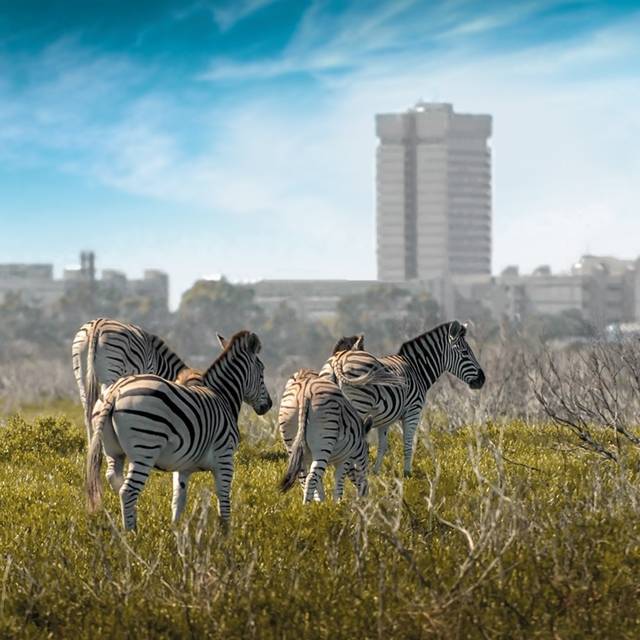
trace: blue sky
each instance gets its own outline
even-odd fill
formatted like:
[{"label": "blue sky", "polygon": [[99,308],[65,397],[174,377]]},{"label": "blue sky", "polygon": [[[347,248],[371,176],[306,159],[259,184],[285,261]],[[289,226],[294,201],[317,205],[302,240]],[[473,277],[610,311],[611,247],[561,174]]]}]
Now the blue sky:
[{"label": "blue sky", "polygon": [[494,272],[513,262],[528,270],[544,262],[564,270],[584,252],[637,257],[640,245],[640,2],[493,2],[396,0],[392,2],[293,2],[271,0],[164,2],[0,1],[0,262],[28,261],[51,262],[59,269],[75,262],[81,248],[95,249],[99,267],[121,268],[134,277],[147,267],[166,269],[172,277],[172,301],[198,277],[223,273],[235,280],[270,278],[375,278],[374,113],[404,110],[420,99],[452,102],[457,111],[493,114]]}]

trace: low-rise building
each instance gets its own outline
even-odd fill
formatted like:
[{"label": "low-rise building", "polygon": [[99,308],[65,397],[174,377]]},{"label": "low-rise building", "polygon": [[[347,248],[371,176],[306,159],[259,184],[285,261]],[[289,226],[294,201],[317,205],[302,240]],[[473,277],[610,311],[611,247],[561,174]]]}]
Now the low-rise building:
[{"label": "low-rise building", "polygon": [[[300,317],[315,320],[328,320],[335,317],[339,301],[345,297],[363,293],[373,287],[381,286],[381,282],[374,280],[261,280],[251,285],[256,294],[256,302],[268,312],[272,312],[278,307],[285,304],[295,310]],[[396,286],[411,293],[426,292],[435,296],[431,288],[432,283],[417,281],[394,283],[385,282],[384,286]]]},{"label": "low-rise building", "polygon": [[93,252],[81,252],[79,266],[65,268],[61,279],[55,279],[53,265],[49,264],[0,264],[0,305],[10,293],[19,294],[24,303],[46,309],[50,308],[76,287],[89,285],[94,288],[96,295],[107,290],[115,290],[124,297],[144,296],[151,298],[161,308],[168,309],[169,291],[169,281],[167,273],[156,270],[146,270],[141,279],[128,279],[124,273],[113,269],[102,270],[101,278],[96,278],[95,259]]}]

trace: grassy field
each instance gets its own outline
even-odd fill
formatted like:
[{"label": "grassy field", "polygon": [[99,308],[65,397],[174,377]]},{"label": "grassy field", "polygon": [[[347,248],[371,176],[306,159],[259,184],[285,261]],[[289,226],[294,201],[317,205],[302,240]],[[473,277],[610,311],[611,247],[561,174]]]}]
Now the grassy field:
[{"label": "grassy field", "polygon": [[88,518],[83,497],[84,437],[78,406],[63,404],[25,409],[22,416],[7,417],[0,430],[0,637],[108,637],[351,638],[637,638],[640,634],[640,498],[636,459],[621,467],[575,449],[553,426],[532,426],[521,423],[460,429],[454,433],[423,428],[412,479],[400,479],[400,438],[395,434],[382,476],[372,479],[369,498],[356,500],[352,486],[341,504],[329,502],[302,507],[299,487],[282,497],[276,489],[286,461],[270,422],[243,416],[244,439],[236,458],[231,531],[226,536],[217,523],[210,476],[200,473],[191,483],[186,517],[176,529],[170,526],[170,475],[154,473],[139,502],[139,533],[125,536],[121,531],[118,499],[106,489],[105,510]]}]

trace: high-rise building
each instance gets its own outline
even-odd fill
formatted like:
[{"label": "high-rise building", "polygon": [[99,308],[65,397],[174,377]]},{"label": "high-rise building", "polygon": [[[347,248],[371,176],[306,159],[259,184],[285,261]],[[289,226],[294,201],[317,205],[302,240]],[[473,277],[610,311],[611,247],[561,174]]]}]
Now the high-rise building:
[{"label": "high-rise building", "polygon": [[377,152],[377,249],[378,279],[385,281],[425,280],[460,275],[491,275],[491,159],[488,139],[491,134],[491,115],[456,114],[450,104],[421,102],[405,113],[376,115],[376,131],[379,141]]}]

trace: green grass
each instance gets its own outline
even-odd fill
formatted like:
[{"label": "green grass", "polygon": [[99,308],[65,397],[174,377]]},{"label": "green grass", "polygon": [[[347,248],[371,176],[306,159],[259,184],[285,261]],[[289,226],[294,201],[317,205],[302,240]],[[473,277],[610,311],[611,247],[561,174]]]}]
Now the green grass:
[{"label": "green grass", "polygon": [[640,497],[637,474],[571,448],[554,427],[518,424],[422,434],[412,479],[401,479],[400,440],[395,433],[382,476],[372,479],[369,498],[358,501],[351,486],[344,502],[303,506],[299,487],[283,497],[276,488],[286,462],[267,422],[254,421],[236,457],[231,530],[226,536],[217,522],[210,475],[197,473],[191,483],[186,517],[177,529],[170,526],[170,474],[154,474],[139,501],[138,534],[122,534],[118,501],[105,484],[105,510],[90,518],[85,512],[83,489],[84,447],[81,414],[75,406],[53,407],[51,418],[34,406],[22,418],[10,417],[0,431],[0,637],[102,637],[353,638],[586,638],[637,638],[640,633]]}]

